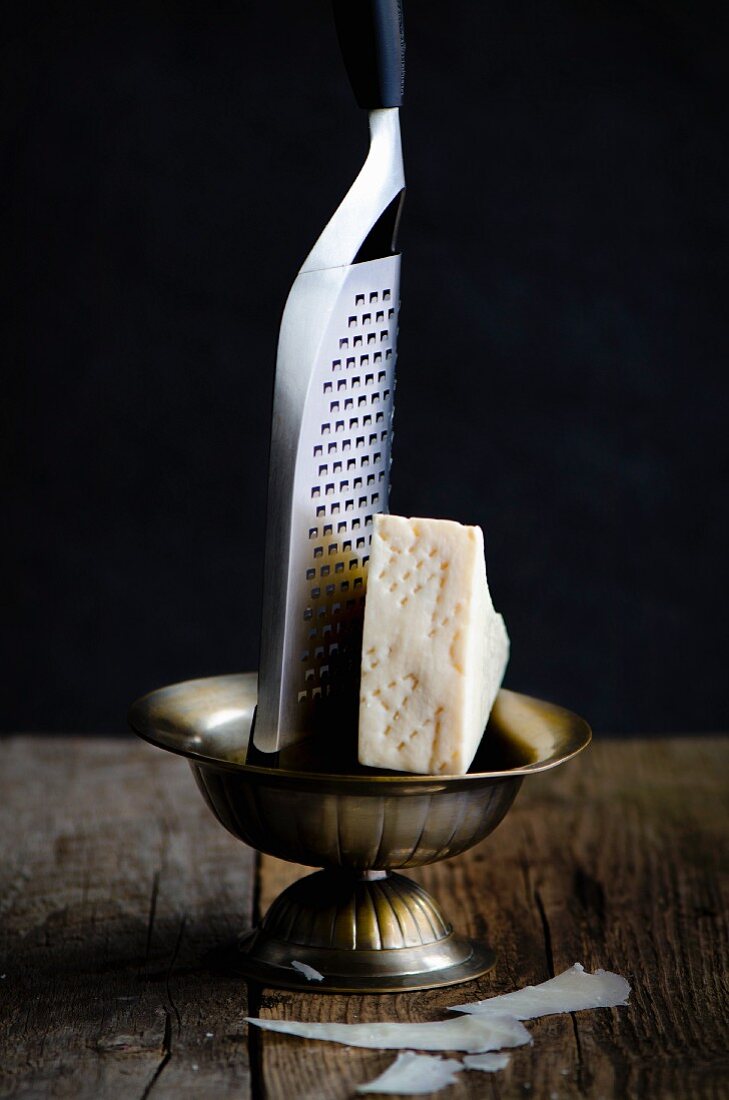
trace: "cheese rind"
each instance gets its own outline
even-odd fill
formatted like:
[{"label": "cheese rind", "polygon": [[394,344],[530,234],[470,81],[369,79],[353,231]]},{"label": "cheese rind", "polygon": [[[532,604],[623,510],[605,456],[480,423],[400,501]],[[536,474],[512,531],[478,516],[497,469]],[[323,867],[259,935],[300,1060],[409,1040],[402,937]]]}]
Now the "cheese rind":
[{"label": "cheese rind", "polygon": [[376,514],[370,554],[362,652],[359,727],[359,761],[367,766],[425,774],[461,774],[467,772],[481,739],[508,661],[509,641],[502,617],[494,611],[487,585],[482,530],[451,521]]}]

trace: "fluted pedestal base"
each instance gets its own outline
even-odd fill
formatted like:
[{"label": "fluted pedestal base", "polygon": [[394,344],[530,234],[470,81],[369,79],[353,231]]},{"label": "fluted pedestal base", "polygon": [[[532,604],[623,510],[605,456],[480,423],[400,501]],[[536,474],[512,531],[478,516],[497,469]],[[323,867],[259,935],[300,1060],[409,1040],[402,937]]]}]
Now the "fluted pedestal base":
[{"label": "fluted pedestal base", "polygon": [[[234,964],[238,972],[267,986],[323,992],[388,992],[441,987],[468,981],[488,971],[494,964],[494,954],[485,945],[456,934],[431,896],[417,884],[403,876],[382,871],[366,872],[359,877],[346,871],[319,871],[291,885],[274,901],[259,928],[239,939]],[[321,981],[308,979],[291,965],[297,960],[324,975]]]}]

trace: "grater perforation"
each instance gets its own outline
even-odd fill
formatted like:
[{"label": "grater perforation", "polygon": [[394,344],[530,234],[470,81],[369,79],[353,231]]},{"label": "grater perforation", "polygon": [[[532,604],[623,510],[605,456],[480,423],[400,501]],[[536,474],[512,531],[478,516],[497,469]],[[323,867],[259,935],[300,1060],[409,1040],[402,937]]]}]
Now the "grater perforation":
[{"label": "grater perforation", "polygon": [[[336,520],[337,535],[353,534],[355,549],[362,551],[370,547],[372,514],[386,505],[383,489],[387,477],[383,458],[388,457],[389,432],[392,413],[394,357],[389,358],[390,369],[361,374],[360,369],[370,367],[370,354],[364,352],[358,356],[347,356],[344,361],[335,353],[328,370],[326,360],[318,377],[313,380],[314,389],[320,383],[327,410],[333,416],[362,409],[361,414],[333,420],[333,429],[338,442],[327,447],[328,462],[320,462],[332,428],[332,420],[321,422],[321,441],[313,444],[310,471],[312,500],[320,500],[323,492],[326,503],[314,512],[309,531],[310,541],[320,535],[315,520],[325,517]],[[311,685],[322,680],[327,691],[332,690],[329,682],[330,662],[355,658],[359,640],[355,622],[345,614],[357,605],[340,599],[351,593],[363,596],[368,555],[352,556],[353,539],[343,539],[342,543],[329,541],[326,548],[327,555],[350,554],[346,566],[350,572],[361,570],[358,575],[340,581],[339,588],[332,583],[310,587],[302,618],[305,624],[317,617],[321,634],[335,632],[338,637],[333,654],[322,647],[302,650],[302,679],[297,686],[297,699],[301,706],[315,698]],[[354,311],[345,316],[349,330],[384,320],[363,306],[391,297],[391,287],[354,294]],[[324,554],[324,546],[316,544],[304,569],[305,581],[331,577],[331,565],[315,566]],[[389,317],[388,329],[378,332],[393,353],[396,341],[395,309]],[[329,375],[343,370],[347,373],[338,383],[339,398],[328,399],[333,390]],[[382,425],[382,431],[358,435],[360,429],[371,428],[373,424]],[[326,537],[334,532],[334,522],[323,525],[321,535]],[[357,475],[333,480],[326,479],[344,471],[346,461],[346,472]],[[335,575],[345,570],[345,561],[334,561]],[[358,457],[344,459],[353,447]],[[336,337],[336,346],[341,348],[345,337]],[[337,518],[343,513],[348,517],[344,521]],[[367,535],[357,534],[364,528]]]}]

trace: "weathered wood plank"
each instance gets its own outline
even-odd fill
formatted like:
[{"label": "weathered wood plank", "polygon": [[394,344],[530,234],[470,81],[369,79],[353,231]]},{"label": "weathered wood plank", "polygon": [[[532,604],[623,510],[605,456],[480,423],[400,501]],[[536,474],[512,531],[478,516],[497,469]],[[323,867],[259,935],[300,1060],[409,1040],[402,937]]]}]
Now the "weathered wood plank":
[{"label": "weathered wood plank", "polygon": [[[0,959],[0,1070],[4,1095],[17,1097],[250,1096],[245,1034],[246,998],[240,981],[221,978],[204,965],[205,952],[243,927],[251,908],[251,853],[217,826],[197,796],[184,764],[133,742],[22,738],[3,740],[0,782]],[[727,1077],[726,1038],[726,862],[723,858],[727,745],[702,739],[687,741],[601,744],[564,770],[529,782],[498,834],[464,857],[412,873],[439,897],[459,928],[489,937],[500,955],[494,975],[459,989],[393,997],[339,998],[266,992],[262,1013],[321,1019],[438,1019],[449,1004],[542,980],[576,960],[625,972],[635,987],[631,1009],[552,1018],[532,1023],[535,1047],[514,1052],[512,1067],[495,1078],[466,1074],[448,1096],[597,1096],[720,1097]],[[384,1068],[393,1056],[258,1033],[252,1047],[265,1077],[252,1087],[256,1095],[339,1098]],[[265,859],[260,884],[262,907],[301,869]]]},{"label": "weathered wood plank", "polygon": [[117,1100],[121,1097],[237,1097],[251,1095],[243,1019],[247,1011],[244,983],[221,977],[204,964],[208,949],[250,925],[255,854],[227,834],[214,821],[199,796],[186,763],[129,739],[90,739],[19,737],[0,740],[0,833],[3,853],[0,871],[0,1093],[19,1098],[72,1097],[76,1100]]},{"label": "weathered wood plank", "polygon": [[[492,975],[453,990],[379,997],[333,997],[264,991],[261,1014],[278,1018],[357,1020],[442,1018],[445,1006],[539,982],[579,961],[590,969],[600,966],[623,973],[634,987],[630,1008],[547,1018],[529,1024],[535,1044],[513,1053],[510,1069],[494,1076],[467,1073],[446,1094],[450,1099],[491,1095],[495,1100],[528,1096],[538,1100],[577,1097],[717,1098],[727,1094],[727,909],[726,820],[729,755],[726,741],[703,739],[596,743],[586,755],[556,772],[529,780],[499,831],[467,855],[410,873],[439,898],[459,930],[488,937],[499,955]],[[290,1097],[293,1081],[300,1100],[341,1100],[391,1062],[394,1056],[260,1032],[257,1038],[268,1100]],[[264,858],[260,874],[262,906],[305,870]]]}]

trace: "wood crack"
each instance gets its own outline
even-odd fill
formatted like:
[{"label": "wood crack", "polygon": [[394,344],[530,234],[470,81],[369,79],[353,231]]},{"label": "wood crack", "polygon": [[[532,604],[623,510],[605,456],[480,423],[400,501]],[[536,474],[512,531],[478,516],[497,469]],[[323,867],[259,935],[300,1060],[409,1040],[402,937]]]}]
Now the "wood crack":
[{"label": "wood crack", "polygon": [[[553,947],[552,934],[543,899],[538,888],[534,888],[533,895],[542,927],[546,959],[550,978],[555,977],[554,953]],[[577,1020],[575,1012],[569,1012],[575,1046],[576,1060],[576,1083],[581,1094],[586,1095],[587,1089],[586,1069],[583,1057],[582,1043]]]},{"label": "wood crack", "polygon": [[543,901],[539,890],[535,887],[533,896],[540,919],[543,934],[545,953],[547,962],[548,972],[551,979],[555,975],[552,940],[550,927]]},{"label": "wood crack", "polygon": [[159,889],[160,871],[158,870],[154,873],[153,878],[149,912],[148,916],[146,942],[143,970],[147,974],[156,912]]},{"label": "wood crack", "polygon": [[171,993],[170,980],[174,966],[178,956],[185,927],[186,921],[186,915],[184,912],[181,918],[176,941],[169,967],[168,968],[165,980],[165,988],[168,1000],[177,1020],[177,1034],[180,1035],[182,1030],[182,1023],[180,1013]]},{"label": "wood crack", "polygon": [[577,1085],[581,1093],[586,1094],[585,1067],[583,1057],[582,1044],[577,1020],[575,1011],[569,1013],[571,1020],[575,1044],[577,1067]]},{"label": "wood crack", "polygon": [[140,1100],[147,1100],[160,1077],[172,1057],[172,1030],[171,1015],[169,1011],[165,1008],[165,1025],[162,1044],[162,1057],[152,1076],[141,1095]]},{"label": "wood crack", "polygon": [[[263,1052],[264,1030],[247,1023],[247,1045],[250,1080],[250,1100],[265,1100],[266,1094],[263,1059]],[[247,982],[247,1001],[249,1014],[254,1017],[259,1017],[262,999],[262,988],[257,982]]]},{"label": "wood crack", "polygon": [[[265,1100],[266,1094],[263,1059],[263,1045],[264,1031],[247,1023],[247,1046],[250,1081],[250,1100]],[[261,900],[263,882],[262,869],[263,858],[260,852],[255,852],[254,875],[252,898],[252,927],[256,927],[262,921]],[[260,1016],[263,988],[257,983],[249,981],[246,985],[248,1014],[253,1017]]]},{"label": "wood crack", "polygon": [[[165,1022],[162,1045],[162,1057],[139,1100],[147,1100],[172,1057],[173,1052],[172,1039],[172,1012],[176,1020],[178,1037],[182,1031],[181,1015],[172,995],[170,979],[179,954],[186,922],[186,914],[182,914],[170,962],[165,975],[165,991],[170,1008],[164,1008]],[[147,945],[145,957],[145,972],[150,952],[151,939],[155,916],[159,889],[159,870],[154,874],[147,932]]]}]

